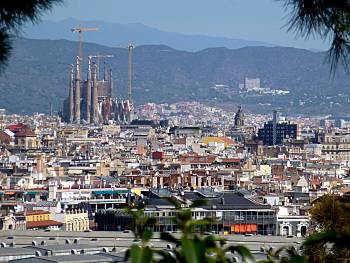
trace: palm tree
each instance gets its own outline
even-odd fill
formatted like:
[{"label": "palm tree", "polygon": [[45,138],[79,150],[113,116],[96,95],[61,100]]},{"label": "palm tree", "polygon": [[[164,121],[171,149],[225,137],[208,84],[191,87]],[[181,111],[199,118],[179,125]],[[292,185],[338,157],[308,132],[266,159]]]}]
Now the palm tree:
[{"label": "palm tree", "polygon": [[284,3],[287,10],[290,10],[289,29],[294,31],[301,36],[306,38],[310,36],[319,36],[323,39],[332,41],[328,52],[328,62],[330,62],[333,74],[338,64],[342,64],[347,71],[349,70],[350,38],[350,0],[282,0]]}]

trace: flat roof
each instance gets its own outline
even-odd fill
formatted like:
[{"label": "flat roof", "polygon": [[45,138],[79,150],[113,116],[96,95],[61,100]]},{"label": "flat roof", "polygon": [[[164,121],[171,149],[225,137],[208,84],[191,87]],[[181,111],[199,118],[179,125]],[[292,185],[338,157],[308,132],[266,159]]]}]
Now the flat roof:
[{"label": "flat roof", "polygon": [[35,255],[35,251],[30,249],[18,247],[6,247],[4,248],[0,248],[0,256],[4,256],[23,255]]},{"label": "flat roof", "polygon": [[53,244],[30,246],[26,247],[26,248],[35,250],[36,249],[40,249],[50,251],[56,252],[61,251],[69,251],[73,249],[77,250],[88,249],[101,251],[101,247],[97,247],[96,245],[84,244],[76,244],[72,243],[74,244]]},{"label": "flat roof", "polygon": [[8,261],[11,262],[27,262],[31,263],[42,262],[64,263],[77,262],[83,262],[87,263],[98,262],[113,262],[113,259],[109,257],[106,257],[98,255],[89,255],[80,254],[76,255],[70,255],[54,256],[34,257],[21,259],[13,260]]}]

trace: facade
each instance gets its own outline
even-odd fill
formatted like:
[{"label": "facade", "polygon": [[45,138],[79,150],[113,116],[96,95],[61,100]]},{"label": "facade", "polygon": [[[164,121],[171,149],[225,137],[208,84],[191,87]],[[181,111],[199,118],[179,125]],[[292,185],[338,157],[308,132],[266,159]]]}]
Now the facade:
[{"label": "facade", "polygon": [[273,121],[269,121],[269,122],[264,124],[264,127],[259,129],[258,132],[258,139],[262,141],[266,145],[282,145],[284,140],[287,139],[297,139],[298,135],[298,126],[299,125],[288,122],[277,122],[275,125]]},{"label": "facade", "polygon": [[15,133],[15,145],[22,148],[29,149],[36,148],[38,147],[38,143],[36,135],[29,127],[24,127],[26,128],[22,128]]},{"label": "facade", "polygon": [[76,231],[80,232],[84,231],[89,230],[89,221],[88,212],[80,209],[75,209],[71,210],[67,210],[65,213],[64,219],[65,231]]},{"label": "facade", "polygon": [[3,230],[26,230],[26,221],[25,216],[21,215],[16,215],[12,213],[8,214],[8,215],[0,217],[0,229]]},{"label": "facade", "polygon": [[27,211],[25,215],[27,223],[28,222],[33,222],[42,221],[51,220],[51,213],[47,211],[41,210],[37,210],[35,211]]},{"label": "facade", "polygon": [[350,161],[350,134],[344,133],[345,134],[339,133],[321,132],[316,134],[316,141],[322,145],[322,154],[323,154],[340,161]]},{"label": "facade", "polygon": [[282,236],[286,236],[305,237],[308,233],[310,219],[309,216],[305,215],[299,215],[301,214],[297,212],[298,207],[297,206],[294,206],[290,207],[279,207],[279,210],[277,214],[277,234]]},{"label": "facade", "polygon": [[109,210],[102,209],[104,210],[99,210],[95,215],[95,220],[97,228],[97,230],[102,231],[124,231],[128,229],[129,229],[133,219],[130,215],[125,212],[125,210],[119,209],[113,209],[115,210],[107,209]]},{"label": "facade", "polygon": [[[207,204],[191,209],[193,219],[199,219],[210,218],[214,220],[209,230],[217,233],[228,234],[249,234],[272,235],[276,234],[276,214],[274,209],[269,205],[263,204],[247,197],[238,192],[233,191],[215,192],[211,188],[207,188],[184,193],[182,197],[178,197],[185,203],[191,203],[196,200],[205,200]],[[149,199],[146,201],[145,214],[156,218],[157,223],[153,229],[158,232],[169,231],[176,231],[177,227],[172,218],[178,213],[174,206],[164,200],[159,192],[155,191],[150,193]]]}]

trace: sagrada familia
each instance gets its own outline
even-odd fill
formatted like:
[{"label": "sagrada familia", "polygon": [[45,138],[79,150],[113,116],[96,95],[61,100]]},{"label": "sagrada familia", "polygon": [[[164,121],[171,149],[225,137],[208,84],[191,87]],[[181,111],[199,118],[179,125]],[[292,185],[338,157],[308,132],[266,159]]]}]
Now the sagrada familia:
[{"label": "sagrada familia", "polygon": [[119,99],[114,96],[112,69],[108,71],[106,62],[104,65],[103,78],[99,77],[100,70],[98,64],[92,63],[90,57],[88,63],[87,78],[83,81],[81,60],[78,55],[76,61],[76,65],[71,65],[69,91],[68,97],[64,100],[62,116],[65,122],[79,124],[107,124],[111,121],[114,121],[118,123],[128,123],[132,120],[133,110],[133,104],[130,98],[128,99]]}]

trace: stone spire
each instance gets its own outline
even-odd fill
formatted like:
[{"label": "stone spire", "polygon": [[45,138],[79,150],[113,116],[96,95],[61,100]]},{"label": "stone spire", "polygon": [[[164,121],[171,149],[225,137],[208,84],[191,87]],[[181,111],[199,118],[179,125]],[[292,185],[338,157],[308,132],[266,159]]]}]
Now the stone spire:
[{"label": "stone spire", "polygon": [[86,120],[89,124],[91,120],[90,114],[91,112],[91,88],[92,90],[91,81],[91,61],[89,57],[88,64],[87,82],[86,103]]},{"label": "stone spire", "polygon": [[76,66],[76,78],[75,95],[75,122],[78,124],[80,124],[80,102],[81,98],[80,93],[80,59],[81,58],[77,57]]},{"label": "stone spire", "polygon": [[72,123],[73,123],[74,119],[74,66],[75,65],[71,64],[70,80],[69,95],[69,122]]},{"label": "stone spire", "polygon": [[98,124],[98,97],[97,80],[97,66],[94,62],[93,82],[92,97],[92,112],[91,114],[92,122],[96,124],[97,122]]}]

